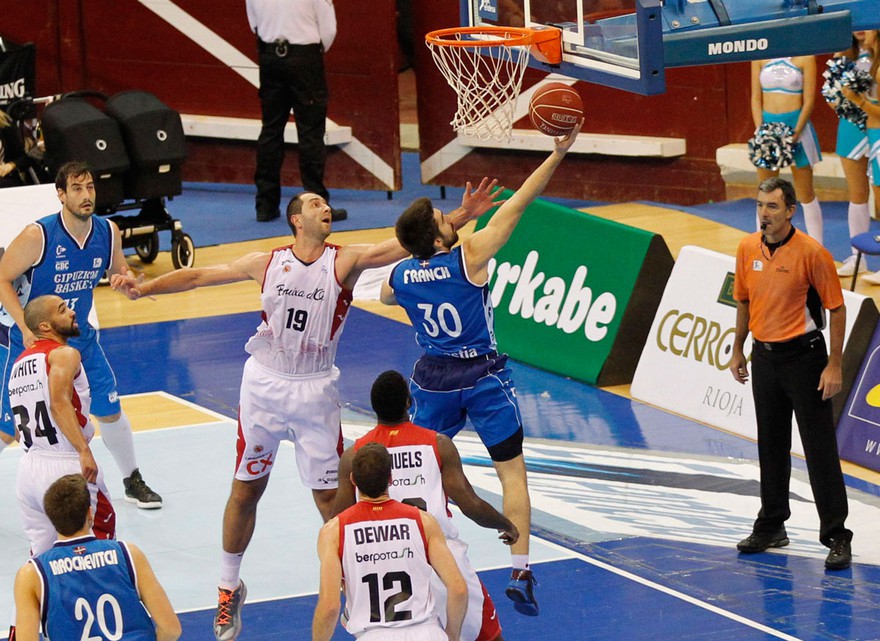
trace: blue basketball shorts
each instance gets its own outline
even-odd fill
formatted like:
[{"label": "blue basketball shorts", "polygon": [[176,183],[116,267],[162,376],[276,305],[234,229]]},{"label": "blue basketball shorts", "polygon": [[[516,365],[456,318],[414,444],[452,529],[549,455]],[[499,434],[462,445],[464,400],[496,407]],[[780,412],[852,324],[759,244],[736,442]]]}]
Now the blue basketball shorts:
[{"label": "blue basketball shorts", "polygon": [[[71,338],[68,343],[80,351],[82,359],[82,364],[89,381],[91,401],[90,413],[98,417],[110,416],[121,412],[121,405],[119,401],[115,376],[98,341],[96,331],[90,328],[83,328],[84,337]],[[8,353],[4,365],[2,388],[3,393],[2,404],[2,416],[0,416],[0,431],[9,435],[14,434],[9,396],[6,392],[13,363],[23,351],[22,334],[17,327],[10,330]]]},{"label": "blue basketball shorts", "polygon": [[868,154],[869,146],[867,134],[852,122],[844,118],[840,118],[839,120],[835,153],[841,158],[846,158],[852,160],[859,160],[863,158]]},{"label": "blue basketball shorts", "polygon": [[[807,122],[795,147],[793,165],[800,168],[816,165],[822,158],[818,138],[814,128],[811,122]],[[790,112],[773,114],[763,111],[763,119],[764,123],[781,122],[795,129],[800,116],[800,110]]]},{"label": "blue basketball shorts", "polygon": [[494,353],[470,359],[424,355],[416,363],[410,383],[413,405],[411,409],[413,423],[439,432],[451,438],[462,429],[468,417],[484,445],[489,448],[504,441],[520,430],[522,422],[511,371],[507,364],[508,356]]},{"label": "blue basketball shorts", "polygon": [[866,132],[868,138],[870,150],[869,155],[870,160],[869,165],[869,173],[873,185],[880,187],[880,128],[868,128]]}]

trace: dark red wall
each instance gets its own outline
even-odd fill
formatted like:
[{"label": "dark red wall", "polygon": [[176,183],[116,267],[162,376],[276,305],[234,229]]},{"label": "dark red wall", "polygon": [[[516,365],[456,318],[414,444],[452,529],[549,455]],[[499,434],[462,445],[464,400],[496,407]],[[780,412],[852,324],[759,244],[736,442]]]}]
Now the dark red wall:
[{"label": "dark red wall", "polygon": [[[169,106],[183,113],[259,118],[259,103],[255,87],[140,3],[111,0],[5,0],[0,34],[14,41],[37,43],[37,94],[43,96],[84,89],[111,94],[127,89],[141,89],[154,93]],[[335,0],[339,33],[326,59],[331,96],[328,116],[339,124],[351,126],[354,137],[394,169],[394,188],[400,188],[399,105],[397,89],[397,49],[394,0]],[[251,183],[254,165],[253,143],[192,139],[184,178],[192,180]],[[247,22],[244,0],[176,0],[175,4],[255,62],[256,46]],[[387,189],[372,174],[336,147],[329,148],[327,186],[369,189]],[[294,185],[299,182],[295,146],[289,146],[283,180]]]},{"label": "dark red wall", "polygon": [[[5,0],[0,34],[18,42],[32,41],[37,44],[37,91],[40,96],[88,88],[109,94],[133,88],[151,91],[173,108],[186,113],[259,118],[257,89],[139,3],[113,0]],[[671,159],[637,159],[602,156],[571,155],[548,187],[547,194],[614,201],[643,199],[687,204],[724,199],[724,188],[715,160],[715,149],[731,142],[745,142],[753,131],[749,111],[749,66],[744,63],[668,70],[666,94],[648,98],[592,84],[578,84],[586,106],[588,132],[683,137],[687,140],[687,155]],[[352,128],[354,137],[394,169],[395,189],[400,187],[399,103],[397,89],[397,50],[394,0],[335,0],[339,25],[337,40],[326,58],[331,91],[330,118]],[[435,67],[421,38],[426,31],[459,23],[457,0],[413,0],[421,154],[424,161],[454,137],[448,124],[454,111],[455,96]],[[251,183],[254,163],[253,143],[192,139],[184,176],[189,180]],[[542,154],[513,151],[476,150],[430,181],[437,185],[458,185],[491,172],[509,185],[518,184],[540,161]],[[247,24],[244,0],[176,0],[176,4],[255,61],[255,42]],[[328,186],[385,190],[373,176],[339,148],[331,147],[328,165]],[[826,150],[833,149],[836,121],[819,96],[813,119]],[[290,146],[284,172],[285,183],[299,183],[295,146]],[[525,87],[539,81],[543,74],[530,70]]]}]

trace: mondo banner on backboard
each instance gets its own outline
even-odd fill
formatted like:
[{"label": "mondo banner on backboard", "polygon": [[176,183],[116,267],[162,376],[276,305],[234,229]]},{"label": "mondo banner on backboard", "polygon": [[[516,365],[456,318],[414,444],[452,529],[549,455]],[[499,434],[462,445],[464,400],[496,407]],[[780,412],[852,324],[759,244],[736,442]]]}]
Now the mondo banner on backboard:
[{"label": "mondo banner on backboard", "polygon": [[[750,382],[742,385],[735,381],[728,369],[732,353],[736,319],[736,303],[732,296],[735,261],[733,257],[688,245],[681,250],[659,306],[633,380],[631,391],[633,397],[702,422],[751,438],[756,438],[755,414]],[[878,312],[873,299],[844,290],[847,317],[843,369],[843,389],[835,398],[835,418],[839,415],[877,322]],[[796,429],[793,435],[793,451],[804,454]],[[747,339],[745,349],[747,359],[751,354],[751,340]]]}]

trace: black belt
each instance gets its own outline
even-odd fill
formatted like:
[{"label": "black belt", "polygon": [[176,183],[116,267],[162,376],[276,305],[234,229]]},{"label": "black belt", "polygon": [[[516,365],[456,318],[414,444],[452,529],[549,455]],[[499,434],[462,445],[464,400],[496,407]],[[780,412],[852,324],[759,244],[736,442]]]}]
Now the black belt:
[{"label": "black belt", "polygon": [[268,51],[273,53],[280,58],[284,58],[295,52],[300,52],[304,53],[310,50],[323,51],[323,47],[322,43],[306,44],[292,44],[285,40],[281,39],[271,42],[266,42],[258,39],[258,50],[261,54]]},{"label": "black belt", "polygon": [[759,346],[768,351],[789,351],[797,349],[803,349],[811,346],[816,341],[823,340],[821,332],[816,330],[791,340],[780,342],[769,342],[754,340],[754,345]]}]

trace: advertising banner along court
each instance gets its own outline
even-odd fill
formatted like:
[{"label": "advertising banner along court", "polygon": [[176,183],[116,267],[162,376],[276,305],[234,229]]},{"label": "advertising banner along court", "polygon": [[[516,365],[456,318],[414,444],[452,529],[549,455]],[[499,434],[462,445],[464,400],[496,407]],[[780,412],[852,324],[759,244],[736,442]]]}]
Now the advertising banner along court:
[{"label": "advertising banner along court", "polygon": [[[673,265],[671,254],[661,236],[538,199],[528,207],[510,240],[490,264],[490,287],[499,349],[514,358],[547,370],[600,386],[623,384],[631,381],[654,314]],[[478,229],[484,227],[490,216],[478,221]]]},{"label": "advertising banner along court", "polygon": [[[756,439],[755,414],[750,381],[743,386],[735,381],[728,368],[731,357],[736,323],[736,302],[732,297],[735,262],[733,257],[689,245],[681,250],[658,309],[632,383],[631,392],[634,398],[719,428]],[[843,361],[843,389],[834,397],[835,417],[839,416],[865,352],[867,344],[877,323],[878,311],[872,299],[845,290],[843,294],[847,313]],[[800,439],[795,429],[791,448],[799,454],[804,454]],[[751,336],[745,343],[746,358],[751,357]]]}]

